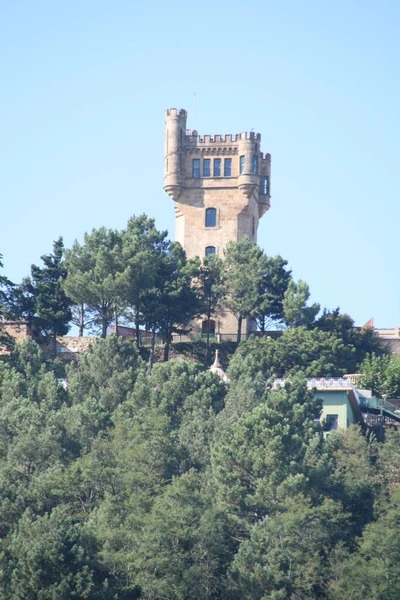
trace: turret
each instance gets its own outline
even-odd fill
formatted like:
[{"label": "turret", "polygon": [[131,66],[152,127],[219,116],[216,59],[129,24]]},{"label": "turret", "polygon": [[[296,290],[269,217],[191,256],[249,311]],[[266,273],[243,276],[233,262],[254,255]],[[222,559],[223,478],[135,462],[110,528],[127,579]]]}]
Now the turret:
[{"label": "turret", "polygon": [[165,111],[165,139],[164,162],[164,190],[176,201],[182,192],[183,178],[184,143],[186,131],[186,126],[187,112],[182,109],[179,110],[172,108]]},{"label": "turret", "polygon": [[239,159],[239,164],[238,187],[248,199],[256,189],[258,193],[260,181],[260,159],[259,142],[260,136],[250,131],[250,134],[244,133],[240,134],[239,147],[238,145]]}]

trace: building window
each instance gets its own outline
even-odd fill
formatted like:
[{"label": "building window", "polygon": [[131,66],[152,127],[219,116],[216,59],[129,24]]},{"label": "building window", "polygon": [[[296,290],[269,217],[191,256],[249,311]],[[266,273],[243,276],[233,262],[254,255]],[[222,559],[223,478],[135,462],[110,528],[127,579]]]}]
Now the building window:
[{"label": "building window", "polygon": [[200,178],[200,159],[193,159],[192,162],[192,177],[195,178]]},{"label": "building window", "polygon": [[255,218],[253,215],[252,220],[252,235],[254,238],[256,230]]},{"label": "building window", "polygon": [[232,172],[232,159],[230,158],[225,158],[224,161],[224,176],[226,177],[230,177]]},{"label": "building window", "polygon": [[326,415],[325,424],[326,422],[325,430],[328,431],[333,431],[338,429],[338,415],[336,414],[328,414]]},{"label": "building window", "polygon": [[209,246],[205,248],[205,256],[215,255],[216,253],[216,248],[213,246]]},{"label": "building window", "polygon": [[216,209],[214,208],[207,208],[205,212],[205,227],[216,227]]},{"label": "building window", "polygon": [[212,336],[215,336],[215,330],[216,328],[215,321],[211,319],[210,320],[206,320],[202,321],[202,335],[205,336],[208,334]]},{"label": "building window", "polygon": [[258,157],[257,155],[253,155],[252,158],[252,174],[257,174],[258,172]]},{"label": "building window", "polygon": [[263,179],[262,193],[263,195],[267,195],[268,193],[268,177],[265,176]]},{"label": "building window", "polygon": [[210,163],[211,163],[210,159],[204,159],[203,162],[203,177],[210,177],[211,174],[210,169]]},{"label": "building window", "polygon": [[221,159],[219,158],[215,158],[214,161],[214,173],[213,171],[214,177],[220,177],[221,175]]},{"label": "building window", "polygon": [[243,155],[241,156],[240,157],[239,170],[239,174],[243,174],[244,172],[245,160],[245,156]]}]

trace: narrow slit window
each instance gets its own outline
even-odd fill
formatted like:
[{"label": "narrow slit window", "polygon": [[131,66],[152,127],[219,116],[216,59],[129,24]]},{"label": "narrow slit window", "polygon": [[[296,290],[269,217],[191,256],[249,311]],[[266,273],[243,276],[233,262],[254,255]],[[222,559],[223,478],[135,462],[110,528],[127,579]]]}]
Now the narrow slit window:
[{"label": "narrow slit window", "polygon": [[210,177],[211,173],[210,172],[210,163],[211,163],[210,159],[204,159],[203,162],[203,177]]},{"label": "narrow slit window", "polygon": [[258,172],[258,157],[257,155],[253,155],[252,158],[252,174],[257,174]]},{"label": "narrow slit window", "polygon": [[265,195],[269,194],[268,193],[268,177],[265,176],[263,179],[263,184],[262,193]]},{"label": "narrow slit window", "polygon": [[239,174],[243,174],[244,173],[245,161],[245,157],[243,154],[241,157],[240,155],[239,170]]},{"label": "narrow slit window", "polygon": [[215,158],[214,161],[214,177],[220,177],[221,175],[221,159],[219,158]]},{"label": "narrow slit window", "polygon": [[205,212],[205,227],[216,227],[216,209],[214,208],[207,208]]},{"label": "narrow slit window", "polygon": [[232,173],[232,159],[230,158],[225,158],[224,161],[224,176],[226,177],[230,177]]},{"label": "narrow slit window", "polygon": [[205,249],[205,256],[215,255],[216,253],[216,248],[213,246],[207,246]]},{"label": "narrow slit window", "polygon": [[200,178],[200,159],[193,159],[192,162],[192,177],[195,178]]}]

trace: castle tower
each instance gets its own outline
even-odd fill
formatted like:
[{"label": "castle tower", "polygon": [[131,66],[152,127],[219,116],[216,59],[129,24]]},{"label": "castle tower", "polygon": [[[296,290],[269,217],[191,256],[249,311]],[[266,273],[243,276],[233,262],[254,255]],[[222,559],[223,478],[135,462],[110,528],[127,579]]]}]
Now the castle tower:
[{"label": "castle tower", "polygon": [[[165,113],[164,190],[171,196],[175,204],[176,225],[175,238],[184,248],[189,258],[196,256],[203,257],[210,254],[216,254],[222,258],[225,245],[230,241],[237,241],[246,235],[256,244],[257,232],[259,220],[270,207],[270,170],[271,158],[269,154],[263,154],[260,149],[261,135],[253,132],[233,135],[205,135],[201,138],[197,132],[186,129],[187,111],[170,108]],[[219,315],[218,322],[214,324],[216,333],[223,334],[234,334],[237,326],[234,316],[227,313]],[[251,328],[251,323],[246,323],[244,333]]]}]

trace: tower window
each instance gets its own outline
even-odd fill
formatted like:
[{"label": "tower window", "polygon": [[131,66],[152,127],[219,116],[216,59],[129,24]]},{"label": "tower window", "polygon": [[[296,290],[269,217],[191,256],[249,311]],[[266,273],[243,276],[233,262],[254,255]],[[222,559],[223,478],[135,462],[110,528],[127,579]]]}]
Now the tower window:
[{"label": "tower window", "polygon": [[204,159],[203,162],[203,177],[210,177],[211,174],[210,169],[210,163],[211,163],[210,159]]},{"label": "tower window", "polygon": [[215,255],[216,253],[216,248],[213,246],[207,246],[205,249],[205,256]]},{"label": "tower window", "polygon": [[252,220],[252,235],[254,238],[256,230],[255,218],[253,215]]},{"label": "tower window", "polygon": [[243,174],[244,172],[245,161],[245,157],[243,154],[241,157],[240,155],[239,170],[239,174]]},{"label": "tower window", "polygon": [[205,227],[216,227],[216,209],[214,208],[207,208],[205,212]]},{"label": "tower window", "polygon": [[263,195],[267,195],[268,193],[268,177],[264,176],[263,180],[262,193]]},{"label": "tower window", "polygon": [[192,177],[195,178],[200,178],[200,159],[193,159],[192,162]]},{"label": "tower window", "polygon": [[214,161],[214,177],[220,177],[221,175],[221,159],[219,158],[215,158]]},{"label": "tower window", "polygon": [[257,174],[258,172],[258,157],[257,155],[253,155],[252,158],[252,174]]},{"label": "tower window", "polygon": [[224,176],[229,177],[231,176],[232,172],[232,159],[230,158],[225,158],[224,161]]},{"label": "tower window", "polygon": [[215,328],[216,330],[215,321],[211,319],[210,320],[206,320],[202,321],[202,335],[206,336],[208,334],[212,336],[216,335],[215,334]]}]

